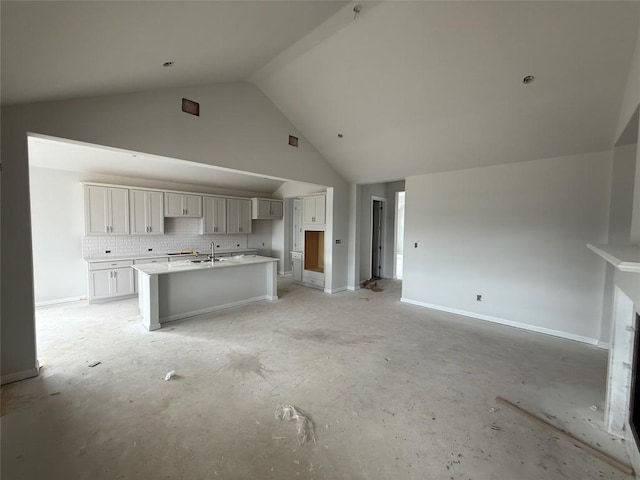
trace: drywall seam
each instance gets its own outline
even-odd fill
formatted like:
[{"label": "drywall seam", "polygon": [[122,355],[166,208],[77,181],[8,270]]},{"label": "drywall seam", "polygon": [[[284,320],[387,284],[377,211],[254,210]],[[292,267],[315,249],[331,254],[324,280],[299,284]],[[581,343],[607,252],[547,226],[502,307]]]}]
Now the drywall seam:
[{"label": "drywall seam", "polygon": [[464,316],[525,330],[549,335],[592,345],[598,345],[598,340],[594,338],[573,334],[557,330],[540,327],[505,319],[447,307],[414,300],[402,297],[401,302]]}]

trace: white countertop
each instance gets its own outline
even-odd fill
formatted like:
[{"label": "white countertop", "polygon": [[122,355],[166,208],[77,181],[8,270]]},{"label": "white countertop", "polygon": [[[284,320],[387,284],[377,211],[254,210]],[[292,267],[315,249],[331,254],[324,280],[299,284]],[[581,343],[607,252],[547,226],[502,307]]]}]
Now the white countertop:
[{"label": "white countertop", "polygon": [[[193,253],[173,254],[169,255],[168,253],[146,253],[148,254],[125,255],[112,255],[100,257],[85,257],[82,259],[89,263],[98,262],[142,259],[155,258],[177,258],[194,256]],[[248,248],[244,249],[216,249],[215,254],[231,254],[243,252],[257,252],[258,248]],[[209,252],[199,252],[200,254],[205,256],[209,254]]]},{"label": "white countertop", "polygon": [[188,260],[173,262],[135,265],[131,268],[150,275],[154,275],[205,269],[216,269],[234,267],[245,265],[274,262],[278,262],[278,258],[248,255],[249,256],[222,257],[219,261],[213,262],[209,261],[198,263],[194,263]]},{"label": "white countertop", "polygon": [[625,272],[631,272],[640,273],[640,245],[599,245],[587,244],[587,247],[613,265],[618,269]]}]

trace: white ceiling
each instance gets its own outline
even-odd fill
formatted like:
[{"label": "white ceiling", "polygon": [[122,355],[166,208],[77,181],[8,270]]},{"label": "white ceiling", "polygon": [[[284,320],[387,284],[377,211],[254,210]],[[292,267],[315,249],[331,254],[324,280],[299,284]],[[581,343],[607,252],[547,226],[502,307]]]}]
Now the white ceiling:
[{"label": "white ceiling", "polygon": [[[347,2],[328,1],[22,1],[1,1],[2,105],[37,101],[130,92],[160,88],[242,80],[329,17]],[[176,62],[171,68],[164,68],[161,64],[172,60]]]},{"label": "white ceiling", "polygon": [[[369,183],[399,179],[412,175],[610,149],[638,31],[640,2],[532,2],[522,1],[362,2],[362,11],[354,21],[353,2],[210,2],[18,2],[2,1],[2,101],[6,104],[249,79],[259,87],[336,169],[352,182]],[[535,75],[536,81],[525,87],[520,80],[526,75]],[[176,60],[172,68],[160,67],[165,60]]]},{"label": "white ceiling", "polygon": [[97,174],[121,176],[150,180],[167,181],[197,185],[228,190],[239,190],[257,193],[271,194],[283,184],[283,180],[245,174],[197,163],[164,157],[148,155],[76,142],[61,141],[55,138],[30,136],[28,140],[29,156],[29,166],[34,167]]},{"label": "white ceiling", "polygon": [[[260,88],[339,172],[355,183],[369,183],[403,178],[412,175],[610,149],[638,32],[639,2],[382,2],[376,5],[364,4],[359,17],[299,52],[293,47],[252,77]],[[535,75],[535,81],[527,87],[521,83],[525,75]]]}]

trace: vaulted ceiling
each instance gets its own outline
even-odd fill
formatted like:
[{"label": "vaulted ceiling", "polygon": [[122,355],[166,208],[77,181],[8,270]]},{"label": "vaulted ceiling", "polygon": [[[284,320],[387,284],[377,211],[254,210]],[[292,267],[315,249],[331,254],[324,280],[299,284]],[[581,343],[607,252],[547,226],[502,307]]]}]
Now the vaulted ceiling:
[{"label": "vaulted ceiling", "polygon": [[[2,2],[2,104],[139,91],[173,86],[247,80],[257,85],[337,170],[351,182],[367,183],[399,179],[411,175],[611,149],[618,114],[639,30],[640,6],[639,2],[480,2],[317,2],[313,1],[197,2]],[[527,74],[536,78],[527,86],[521,82]],[[175,61],[171,68],[161,67],[164,61]]]}]

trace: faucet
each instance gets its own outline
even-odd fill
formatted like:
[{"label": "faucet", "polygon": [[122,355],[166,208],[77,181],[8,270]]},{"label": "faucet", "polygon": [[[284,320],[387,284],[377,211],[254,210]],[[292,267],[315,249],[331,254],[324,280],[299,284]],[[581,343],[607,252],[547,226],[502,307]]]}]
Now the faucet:
[{"label": "faucet", "polygon": [[215,241],[212,241],[211,244],[211,262],[214,263],[215,261]]}]

